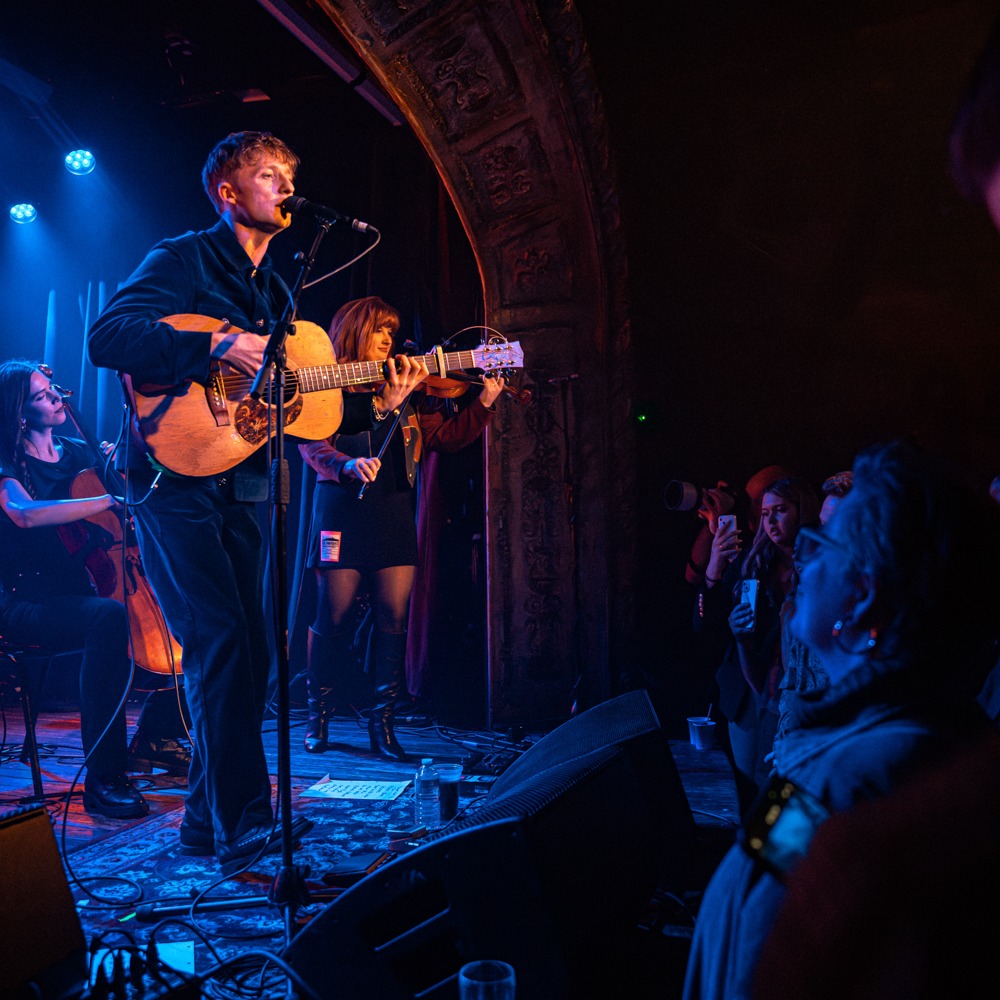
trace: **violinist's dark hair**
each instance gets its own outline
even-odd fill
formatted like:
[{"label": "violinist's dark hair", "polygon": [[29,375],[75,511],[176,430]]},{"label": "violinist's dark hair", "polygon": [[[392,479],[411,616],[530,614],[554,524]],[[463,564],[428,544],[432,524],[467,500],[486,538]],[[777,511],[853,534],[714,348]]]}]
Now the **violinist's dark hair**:
[{"label": "violinist's dark hair", "polygon": [[360,360],[364,354],[371,338],[381,326],[388,325],[394,334],[399,330],[400,318],[397,310],[375,295],[346,302],[336,313],[328,330],[336,359],[341,362],[351,362]]},{"label": "violinist's dark hair", "polygon": [[0,363],[0,465],[9,470],[17,470],[20,481],[25,484],[26,467],[23,440],[24,433],[23,410],[30,393],[31,376],[40,369],[38,362],[25,359],[13,359]]}]

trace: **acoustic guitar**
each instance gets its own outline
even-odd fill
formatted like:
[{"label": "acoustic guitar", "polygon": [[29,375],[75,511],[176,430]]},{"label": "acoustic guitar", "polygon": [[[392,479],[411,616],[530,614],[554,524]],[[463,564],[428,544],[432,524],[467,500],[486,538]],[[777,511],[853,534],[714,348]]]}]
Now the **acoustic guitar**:
[{"label": "acoustic guitar", "polygon": [[[261,448],[275,432],[274,397],[266,392],[256,401],[248,395],[253,379],[221,361],[213,361],[206,384],[190,379],[176,386],[135,385],[127,375],[122,379],[132,404],[137,429],[153,459],[172,472],[189,476],[213,476],[233,467]],[[286,342],[287,365],[284,405],[285,434],[305,440],[321,440],[335,433],[343,417],[342,388],[384,382],[384,362],[336,363],[329,337],[319,325],[298,320]],[[426,356],[431,373],[443,376],[452,371],[479,369],[485,373],[523,367],[523,354],[517,341],[483,345],[473,350],[446,352],[439,348]],[[162,319],[177,330],[232,333],[244,332],[226,322],[196,314],[177,314]]]}]

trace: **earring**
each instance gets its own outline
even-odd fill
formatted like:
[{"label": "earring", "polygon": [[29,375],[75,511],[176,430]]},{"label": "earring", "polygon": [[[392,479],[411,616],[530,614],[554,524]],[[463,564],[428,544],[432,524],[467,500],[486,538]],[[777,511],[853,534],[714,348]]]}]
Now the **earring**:
[{"label": "earring", "polygon": [[833,625],[832,634],[833,638],[837,638],[840,634],[844,626],[843,620],[838,619]]},{"label": "earring", "polygon": [[873,627],[870,631],[868,640],[866,644],[869,651],[874,650],[878,641],[878,634],[877,629]]},{"label": "earring", "polygon": [[22,417],[20,421],[20,428],[22,432],[26,431],[27,427],[27,422],[25,417]]}]

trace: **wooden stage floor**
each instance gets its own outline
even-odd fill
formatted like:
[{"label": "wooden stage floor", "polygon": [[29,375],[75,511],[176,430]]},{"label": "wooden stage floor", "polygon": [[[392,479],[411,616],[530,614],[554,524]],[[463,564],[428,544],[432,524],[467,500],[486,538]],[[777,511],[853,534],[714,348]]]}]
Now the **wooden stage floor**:
[{"label": "wooden stage floor", "polygon": [[[65,867],[79,878],[100,878],[98,866],[89,864],[106,842],[110,850],[127,833],[127,839],[146,839],[174,844],[186,792],[185,779],[158,774],[134,776],[150,805],[150,815],[140,820],[120,821],[91,816],[83,810],[79,785],[65,806],[67,793],[82,764],[78,714],[74,711],[42,711],[36,729],[40,749],[46,805]],[[685,742],[670,742],[703,849],[691,878],[702,885],[732,839],[739,820],[734,781],[725,755],[719,750],[698,751]],[[330,726],[331,749],[323,755],[310,755],[303,750],[304,713],[296,712],[291,725],[290,765],[294,812],[309,812],[312,799],[298,799],[302,792],[325,776],[356,780],[409,781],[416,765],[378,760],[369,754],[366,728],[360,720],[339,719]],[[397,725],[400,742],[415,759],[427,755],[438,761],[467,762],[472,754],[497,754],[502,765],[504,753],[514,753],[505,738],[497,734],[447,729],[429,723]],[[31,793],[30,768],[16,760],[24,734],[20,706],[8,696],[2,719],[0,766],[0,815],[19,807],[19,801]],[[351,846],[367,841],[369,850],[388,848],[387,820],[391,811],[381,813],[383,826],[373,826],[370,803],[358,803],[357,830],[350,831],[352,802],[338,816],[336,824],[319,822],[313,836],[351,854]],[[87,900],[74,888],[78,911],[88,943],[107,932],[108,918],[88,909]],[[265,725],[265,746],[272,776],[278,771],[278,732],[273,719]],[[408,789],[393,806],[391,816],[395,825],[411,816]],[[162,869],[161,882],[148,887],[154,896],[167,893],[177,869]],[[477,799],[476,786],[463,784],[462,807]],[[522,752],[545,734],[529,734],[520,746]],[[129,706],[130,734],[134,728],[139,708]],[[480,760],[465,773],[486,770]],[[483,775],[482,792],[489,789],[489,775]]]}]

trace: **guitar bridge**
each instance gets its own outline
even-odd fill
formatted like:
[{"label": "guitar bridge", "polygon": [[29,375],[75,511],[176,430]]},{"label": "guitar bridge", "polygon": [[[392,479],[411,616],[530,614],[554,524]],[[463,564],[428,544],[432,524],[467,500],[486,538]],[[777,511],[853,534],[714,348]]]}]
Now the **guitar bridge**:
[{"label": "guitar bridge", "polygon": [[230,422],[230,416],[226,405],[225,382],[220,362],[215,361],[211,366],[209,379],[205,386],[206,400],[217,426],[228,426]]}]

